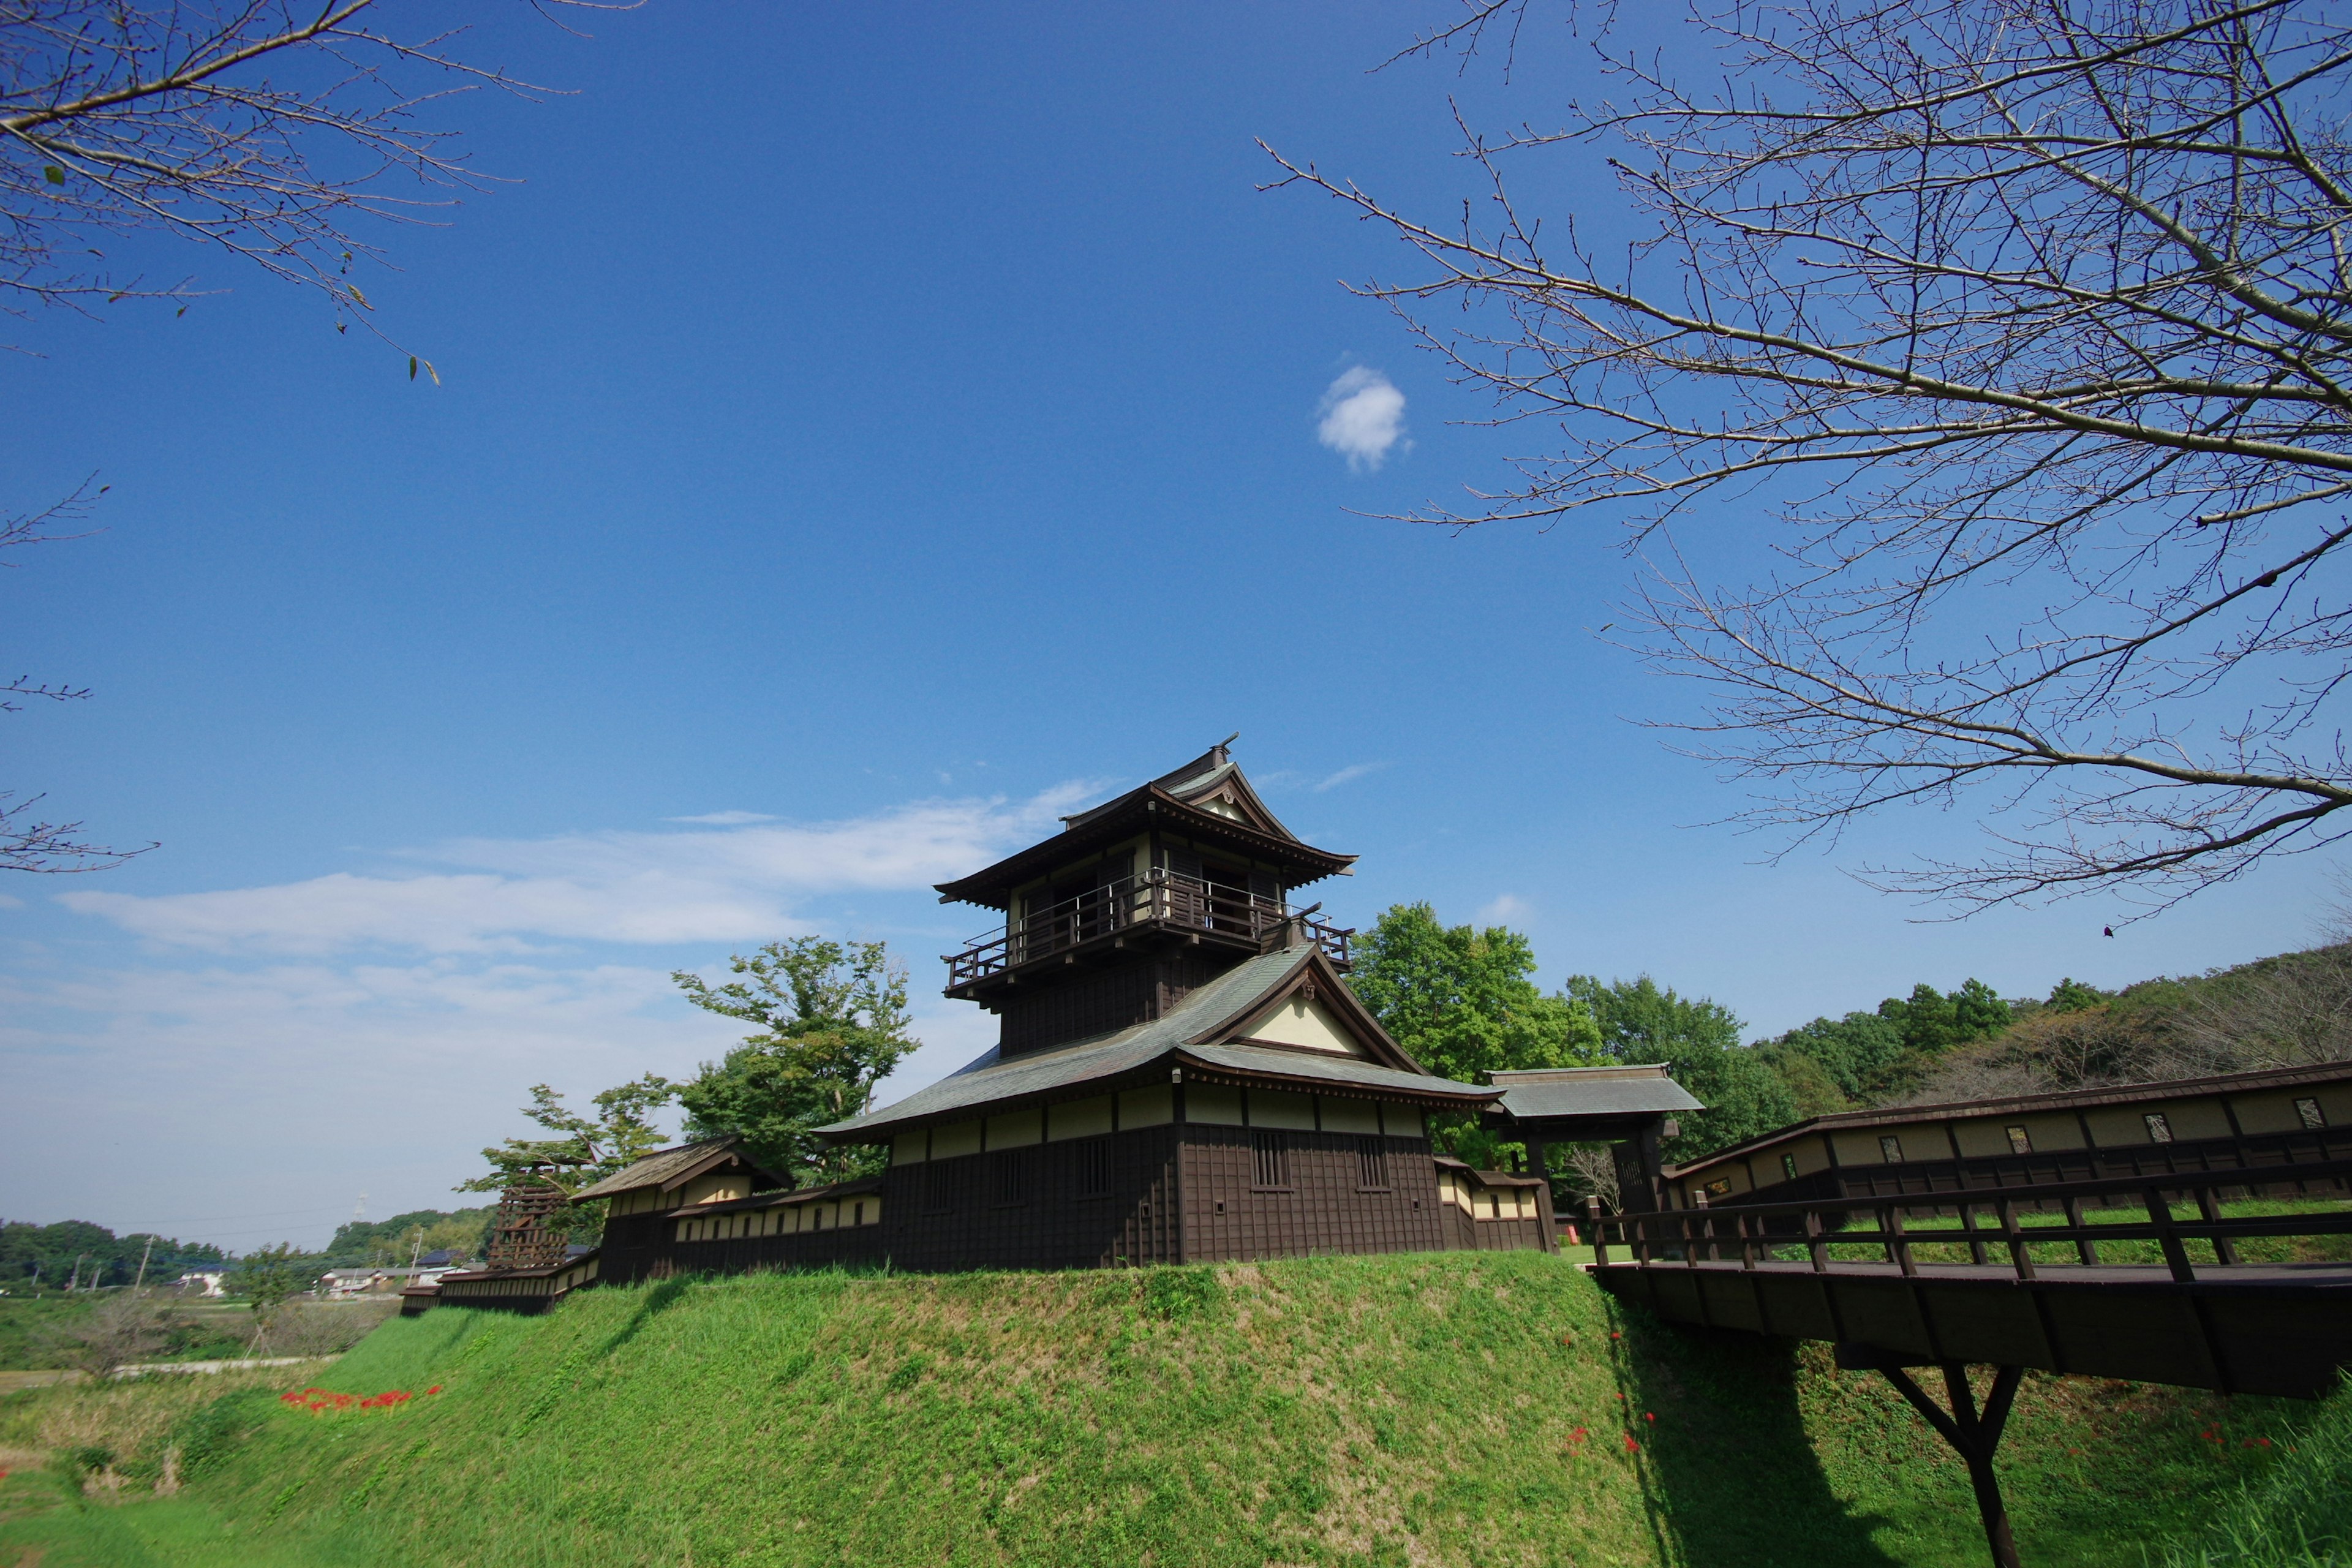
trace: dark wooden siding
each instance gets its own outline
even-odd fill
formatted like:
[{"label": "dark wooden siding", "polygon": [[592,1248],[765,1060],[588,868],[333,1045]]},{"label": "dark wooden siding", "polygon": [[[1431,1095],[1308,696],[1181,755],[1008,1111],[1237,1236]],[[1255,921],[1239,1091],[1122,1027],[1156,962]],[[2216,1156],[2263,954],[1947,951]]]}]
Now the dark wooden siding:
[{"label": "dark wooden siding", "polygon": [[[1382,1139],[1387,1188],[1366,1189],[1360,1140],[1355,1135],[1300,1131],[1277,1131],[1189,1123],[1182,1128],[1184,1260],[1208,1262],[1276,1257],[1446,1249],[1458,1245],[1445,1226],[1430,1147],[1423,1139]],[[1270,1188],[1262,1176],[1284,1184]]]},{"label": "dark wooden siding", "polygon": [[1178,1128],[1169,1125],[894,1167],[886,1180],[883,1225],[892,1267],[917,1272],[979,1268],[1062,1268],[1178,1261],[1175,1158]]},{"label": "dark wooden siding", "polygon": [[1000,1009],[1000,1050],[1006,1055],[1016,1055],[1116,1031],[1161,1016],[1189,992],[1247,955],[1183,952],[1150,962],[1131,962],[1118,969],[1056,980],[1027,994],[1006,997]]},{"label": "dark wooden siding", "polygon": [[599,1280],[608,1283],[625,1283],[659,1274],[671,1256],[675,1221],[661,1214],[643,1214],[607,1218],[599,1245]]}]

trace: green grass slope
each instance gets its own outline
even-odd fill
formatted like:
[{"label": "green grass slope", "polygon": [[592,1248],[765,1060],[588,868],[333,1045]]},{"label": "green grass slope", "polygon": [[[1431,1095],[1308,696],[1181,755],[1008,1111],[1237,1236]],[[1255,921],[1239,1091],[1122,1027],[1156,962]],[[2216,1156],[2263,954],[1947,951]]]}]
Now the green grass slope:
[{"label": "green grass slope", "polygon": [[[385,1326],[320,1378],[341,1392],[417,1394],[394,1408],[313,1411],[284,1405],[270,1390],[41,1390],[0,1402],[0,1451],[81,1455],[0,1480],[0,1565],[430,1563],[511,1565],[742,1564],[1978,1564],[1984,1555],[1962,1471],[1897,1398],[1818,1354],[1747,1335],[1695,1336],[1622,1311],[1563,1259],[1533,1254],[1447,1254],[1112,1273],[934,1277],[768,1275],[588,1291],[537,1321],[445,1309]],[[2033,1378],[2011,1423],[2006,1475],[2028,1563],[2140,1564],[2147,1544],[2200,1523],[2210,1501],[2270,1479],[2314,1407]],[[168,1460],[185,1489],[153,1498]]]}]

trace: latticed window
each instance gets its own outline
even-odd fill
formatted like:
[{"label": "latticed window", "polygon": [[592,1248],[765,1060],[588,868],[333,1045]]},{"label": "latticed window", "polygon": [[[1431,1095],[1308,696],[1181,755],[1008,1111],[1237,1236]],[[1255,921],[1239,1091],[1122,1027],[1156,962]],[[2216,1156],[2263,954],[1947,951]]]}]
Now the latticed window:
[{"label": "latticed window", "polygon": [[1792,1152],[1782,1152],[1780,1160],[1784,1179],[1792,1181],[1797,1179],[1799,1173],[1796,1157]]},{"label": "latticed window", "polygon": [[1254,1187],[1260,1189],[1286,1189],[1291,1185],[1288,1161],[1289,1149],[1286,1135],[1278,1131],[1256,1131],[1252,1136],[1254,1161]]},{"label": "latticed window", "polygon": [[947,1163],[934,1163],[926,1171],[925,1190],[925,1208],[929,1213],[947,1213],[954,1210],[957,1189],[954,1168]]},{"label": "latticed window", "polygon": [[1025,1201],[1028,1151],[1023,1149],[999,1152],[990,1156],[990,1180],[992,1202],[999,1205],[1017,1205]]},{"label": "latticed window", "polygon": [[1111,1150],[1109,1138],[1097,1138],[1081,1142],[1075,1146],[1076,1192],[1081,1197],[1108,1195],[1111,1190]]},{"label": "latticed window", "polygon": [[1904,1156],[1899,1135],[1881,1135],[1879,1142],[1883,1160],[1889,1163],[1903,1163]]},{"label": "latticed window", "polygon": [[2293,1101],[2301,1125],[2307,1130],[2318,1130],[2326,1126],[2326,1121],[2322,1108],[2316,1097],[2299,1097]]},{"label": "latticed window", "polygon": [[2143,1121],[2152,1142],[2162,1144],[2173,1142],[2173,1135],[2167,1116],[2160,1112],[2151,1112],[2143,1114]]},{"label": "latticed window", "polygon": [[1360,1136],[1356,1139],[1356,1150],[1359,1165],[1359,1184],[1360,1187],[1373,1189],[1387,1189],[1391,1184],[1383,1140],[1376,1136]]}]

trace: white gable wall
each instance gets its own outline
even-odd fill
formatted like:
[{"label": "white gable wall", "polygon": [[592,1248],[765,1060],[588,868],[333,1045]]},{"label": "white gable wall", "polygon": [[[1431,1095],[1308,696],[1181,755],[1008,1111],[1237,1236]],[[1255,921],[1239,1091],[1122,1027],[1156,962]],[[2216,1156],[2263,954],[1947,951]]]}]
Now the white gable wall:
[{"label": "white gable wall", "polygon": [[1248,1031],[1247,1037],[1329,1053],[1363,1058],[1370,1056],[1360,1042],[1349,1031],[1335,1014],[1319,1001],[1310,1001],[1295,993],[1284,1005]]}]

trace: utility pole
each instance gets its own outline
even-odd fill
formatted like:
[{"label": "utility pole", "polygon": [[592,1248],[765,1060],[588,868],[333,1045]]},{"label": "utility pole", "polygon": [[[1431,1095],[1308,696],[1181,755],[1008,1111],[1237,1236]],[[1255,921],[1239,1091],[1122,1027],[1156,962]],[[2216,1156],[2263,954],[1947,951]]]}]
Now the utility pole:
[{"label": "utility pole", "polygon": [[87,1253],[78,1256],[67,1289],[67,1293],[73,1293],[78,1289],[79,1271],[82,1262],[88,1258]]},{"label": "utility pole", "polygon": [[146,1238],[137,1279],[134,1284],[134,1293],[143,1288],[143,1279],[153,1246],[154,1237],[151,1233]]}]

